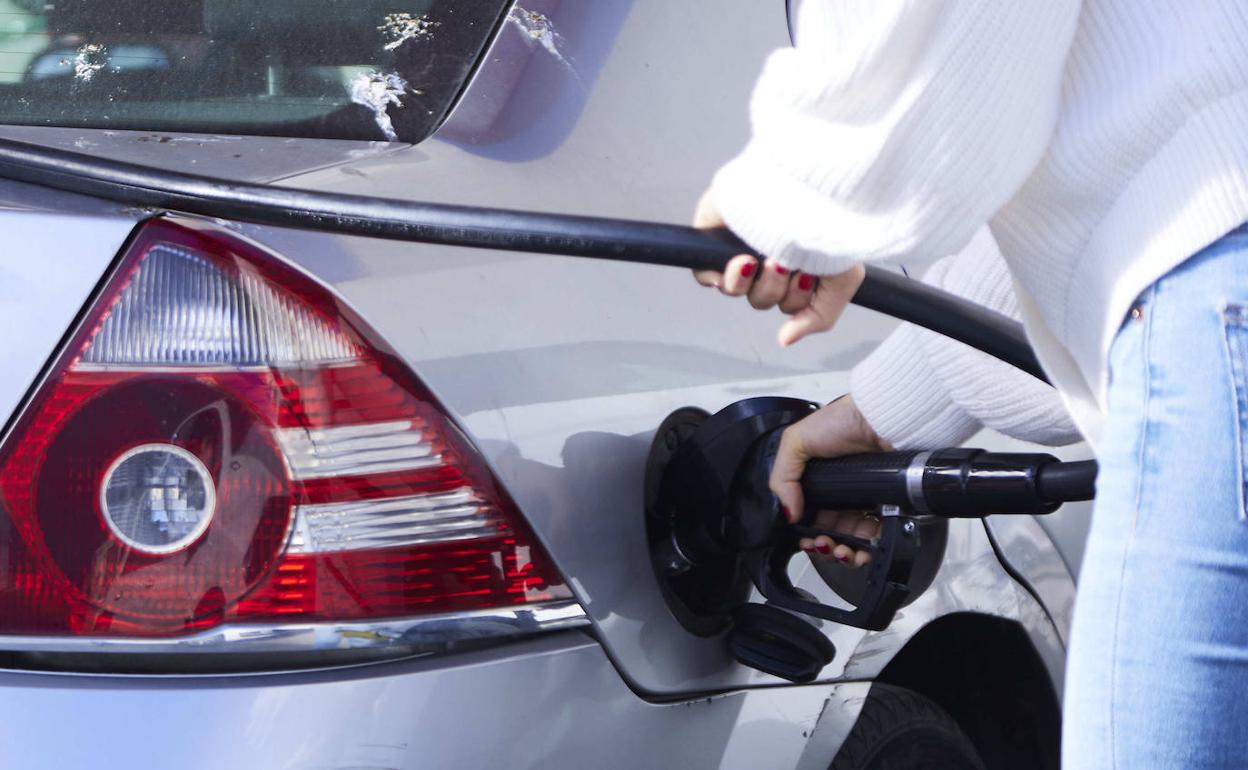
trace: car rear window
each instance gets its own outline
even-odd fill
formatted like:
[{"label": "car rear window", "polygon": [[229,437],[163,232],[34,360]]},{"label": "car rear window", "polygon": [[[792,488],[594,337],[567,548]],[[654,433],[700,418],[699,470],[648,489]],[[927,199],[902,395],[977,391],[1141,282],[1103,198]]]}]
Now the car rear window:
[{"label": "car rear window", "polygon": [[510,3],[497,0],[0,0],[0,124],[40,125],[417,142],[430,134],[453,104]]}]

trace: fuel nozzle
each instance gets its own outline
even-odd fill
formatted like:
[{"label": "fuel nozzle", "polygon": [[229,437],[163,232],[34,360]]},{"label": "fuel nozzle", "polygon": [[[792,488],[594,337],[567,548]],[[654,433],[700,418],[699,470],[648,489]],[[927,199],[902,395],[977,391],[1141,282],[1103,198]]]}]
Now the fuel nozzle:
[{"label": "fuel nozzle", "polygon": [[[1046,454],[993,452],[962,448],[865,454],[809,462],[802,478],[806,514],[800,523],[790,524],[767,484],[783,428],[816,410],[818,405],[797,399],[767,397],[742,400],[703,420],[683,438],[662,468],[658,510],[666,523],[652,548],[659,579],[692,582],[701,574],[748,575],[767,603],[737,613],[730,644],[740,662],[795,681],[808,681],[831,657],[820,632],[805,623],[793,624],[789,615],[803,615],[871,630],[884,630],[923,579],[914,569],[924,537],[921,523],[998,514],[1042,515],[1056,510],[1063,502],[1093,499],[1096,467],[1093,461],[1066,463]],[[864,591],[852,608],[824,604],[792,585],[787,568],[801,538],[821,535],[871,554],[871,561],[862,568]],[[869,540],[817,527],[818,510],[874,510],[880,518],[879,535]]]}]

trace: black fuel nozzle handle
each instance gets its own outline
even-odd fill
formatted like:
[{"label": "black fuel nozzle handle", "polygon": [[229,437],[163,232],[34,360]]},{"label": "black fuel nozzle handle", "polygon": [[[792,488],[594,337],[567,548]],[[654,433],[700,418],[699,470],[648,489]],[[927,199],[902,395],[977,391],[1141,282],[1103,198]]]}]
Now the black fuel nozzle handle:
[{"label": "black fuel nozzle handle", "polygon": [[801,481],[804,505],[804,520],[812,517],[816,510],[873,510],[882,505],[910,506],[907,475],[920,451],[901,451],[857,454],[828,459],[813,459],[807,463]]},{"label": "black fuel nozzle handle", "polygon": [[[870,630],[885,629],[911,592],[910,577],[923,537],[915,517],[924,514],[946,517],[981,517],[994,514],[1045,514],[1057,509],[1065,501],[1092,499],[1095,462],[1063,463],[1048,454],[996,453],[964,448],[862,454],[808,462],[801,481],[805,500],[803,520],[793,526],[784,522],[767,483],[783,428],[765,437],[759,445],[737,492],[733,532],[745,555],[745,564],[761,594],[775,607]],[[788,560],[796,550],[798,538],[822,535],[870,554],[865,583],[868,588],[855,608],[844,608],[815,602],[795,589],[787,573]],[[815,513],[820,510],[871,510],[880,518],[879,535],[869,540],[815,527]]]},{"label": "black fuel nozzle handle", "polygon": [[1096,462],[1063,463],[1051,455],[1034,453],[998,453],[977,449],[953,448],[936,450],[871,453],[809,461],[802,478],[806,518],[818,510],[872,510],[883,505],[895,505],[914,513],[953,517],[980,517],[997,514],[1044,514],[1054,512],[1063,502],[1093,499]]}]

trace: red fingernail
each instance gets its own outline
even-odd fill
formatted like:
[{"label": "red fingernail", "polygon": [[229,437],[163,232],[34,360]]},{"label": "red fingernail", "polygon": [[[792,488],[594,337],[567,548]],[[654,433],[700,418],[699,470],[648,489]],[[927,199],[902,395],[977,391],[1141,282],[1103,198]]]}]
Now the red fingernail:
[{"label": "red fingernail", "polygon": [[780,275],[787,275],[790,271],[786,267],[777,264],[775,267],[776,272]]},{"label": "red fingernail", "polygon": [[836,556],[837,560],[842,563],[848,563],[849,561],[849,557],[847,556]]},{"label": "red fingernail", "polygon": [[831,547],[826,545],[816,545],[816,549],[823,554],[827,554],[831,553]]},{"label": "red fingernail", "polygon": [[791,518],[790,510],[785,505],[781,505],[780,510],[783,516],[787,519]]},{"label": "red fingernail", "polygon": [[753,275],[755,268],[755,263],[748,263],[742,267],[741,272],[742,277],[747,278]]},{"label": "red fingernail", "polygon": [[816,279],[811,275],[804,273],[800,275],[798,282],[798,288],[802,291],[807,291],[813,288]]}]

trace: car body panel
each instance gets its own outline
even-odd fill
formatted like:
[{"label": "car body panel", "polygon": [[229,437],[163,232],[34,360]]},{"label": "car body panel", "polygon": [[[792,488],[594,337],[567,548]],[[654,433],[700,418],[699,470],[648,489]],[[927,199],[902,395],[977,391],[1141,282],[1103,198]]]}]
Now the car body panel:
[{"label": "car body panel", "polygon": [[43,190],[32,186],[5,183],[0,186],[0,229],[7,247],[0,261],[0,327],[6,331],[0,350],[0,424],[12,414],[72,324],[84,304],[132,230],[136,217],[111,203]]},{"label": "car body panel", "polygon": [[337,768],[548,768],[552,767],[639,768],[721,768],[796,767],[806,746],[806,737],[819,726],[821,734],[845,732],[856,716],[858,703],[837,699],[833,709],[824,710],[836,687],[815,686],[728,693],[676,703],[650,703],[629,691],[593,640],[569,631],[515,645],[504,654],[479,653],[326,672],[248,677],[172,679],[0,674],[0,736],[5,766],[37,770],[84,767],[197,768],[249,767],[294,770]]},{"label": "car body panel", "polygon": [[1073,578],[1049,536],[1034,517],[1027,516],[997,516],[984,520],[995,549],[1003,564],[1038,600],[1047,612],[1064,645],[1068,643],[1074,604]]}]

